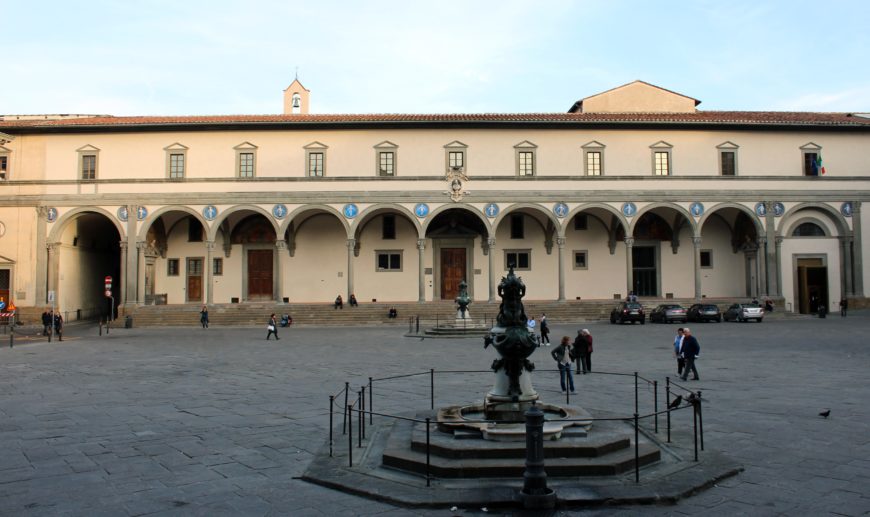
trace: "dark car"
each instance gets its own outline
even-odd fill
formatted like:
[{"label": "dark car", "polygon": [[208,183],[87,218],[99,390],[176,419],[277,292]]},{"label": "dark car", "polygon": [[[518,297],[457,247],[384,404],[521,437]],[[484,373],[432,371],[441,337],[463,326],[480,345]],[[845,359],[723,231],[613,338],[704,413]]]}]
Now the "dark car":
[{"label": "dark car", "polygon": [[764,310],[759,304],[732,304],[723,315],[724,321],[736,321],[745,322],[753,319],[759,322],[762,322],[764,315]]},{"label": "dark car", "polygon": [[610,316],[610,320],[611,324],[620,323],[639,321],[641,324],[645,324],[645,316],[643,307],[640,303],[634,302],[622,302],[612,310]]},{"label": "dark car", "polygon": [[659,322],[663,323],[678,322],[687,322],[687,309],[677,304],[663,304],[656,307],[650,314],[650,320],[652,323]]},{"label": "dark car", "polygon": [[702,322],[710,321],[721,322],[722,320],[722,316],[718,306],[711,304],[694,304],[687,310],[687,321]]}]

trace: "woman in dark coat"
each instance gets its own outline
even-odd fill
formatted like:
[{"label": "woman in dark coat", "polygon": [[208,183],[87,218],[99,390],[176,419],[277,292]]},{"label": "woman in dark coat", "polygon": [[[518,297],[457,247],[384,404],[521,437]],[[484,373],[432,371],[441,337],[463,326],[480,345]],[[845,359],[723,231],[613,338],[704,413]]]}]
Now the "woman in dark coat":
[{"label": "woman in dark coat", "polygon": [[277,333],[277,322],[276,318],[275,313],[271,313],[269,321],[267,325],[268,332],[267,337],[267,341],[274,334],[276,340],[280,340]]}]

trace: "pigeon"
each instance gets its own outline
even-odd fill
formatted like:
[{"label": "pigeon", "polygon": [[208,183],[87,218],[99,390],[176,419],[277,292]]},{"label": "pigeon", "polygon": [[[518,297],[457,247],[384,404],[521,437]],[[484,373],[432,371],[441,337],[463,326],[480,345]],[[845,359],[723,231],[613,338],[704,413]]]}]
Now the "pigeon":
[{"label": "pigeon", "polygon": [[681,403],[683,399],[682,395],[678,395],[668,406],[668,409],[676,409]]},{"label": "pigeon", "polygon": [[819,413],[819,416],[826,418],[830,415],[831,411],[830,409],[827,409]]},{"label": "pigeon", "polygon": [[695,404],[700,403],[700,401],[701,397],[695,393],[690,393],[686,399],[687,402],[694,405]]}]

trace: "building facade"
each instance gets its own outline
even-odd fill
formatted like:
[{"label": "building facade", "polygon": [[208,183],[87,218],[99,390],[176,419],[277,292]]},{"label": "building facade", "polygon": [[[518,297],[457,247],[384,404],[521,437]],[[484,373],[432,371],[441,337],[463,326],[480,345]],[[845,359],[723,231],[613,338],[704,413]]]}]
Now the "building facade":
[{"label": "building facade", "polygon": [[726,112],[697,110],[697,100],[639,81],[577,101],[565,114],[321,115],[309,113],[310,93],[296,80],[284,93],[284,115],[160,117],[58,116],[0,117],[0,295],[21,307],[45,307],[51,299],[64,311],[94,311],[105,305],[104,277],[113,276],[112,295],[118,305],[255,302],[330,302],[338,295],[407,303],[454,298],[463,279],[476,300],[496,300],[497,283],[512,263],[528,285],[527,300],[597,300],[619,298],[631,291],[646,299],[771,297],[783,300],[788,311],[811,312],[821,303],[834,310],[841,297],[863,303],[865,271],[862,204],[870,192],[870,118],[858,113]]}]

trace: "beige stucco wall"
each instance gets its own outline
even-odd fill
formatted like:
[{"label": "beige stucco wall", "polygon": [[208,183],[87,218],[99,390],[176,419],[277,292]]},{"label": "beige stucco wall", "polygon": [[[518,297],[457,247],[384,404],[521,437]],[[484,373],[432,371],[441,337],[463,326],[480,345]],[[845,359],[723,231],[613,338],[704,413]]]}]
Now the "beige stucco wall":
[{"label": "beige stucco wall", "polygon": [[695,111],[695,100],[640,82],[634,82],[629,84],[610,90],[583,100],[583,112],[677,112],[690,113]]},{"label": "beige stucco wall", "polygon": [[836,238],[785,238],[782,243],[781,258],[783,293],[786,304],[790,303],[793,310],[797,311],[798,303],[797,271],[795,255],[799,255],[801,258],[814,257],[824,257],[827,268],[828,298],[828,311],[838,310],[838,303],[842,296],[840,281],[840,270],[838,243]]}]

